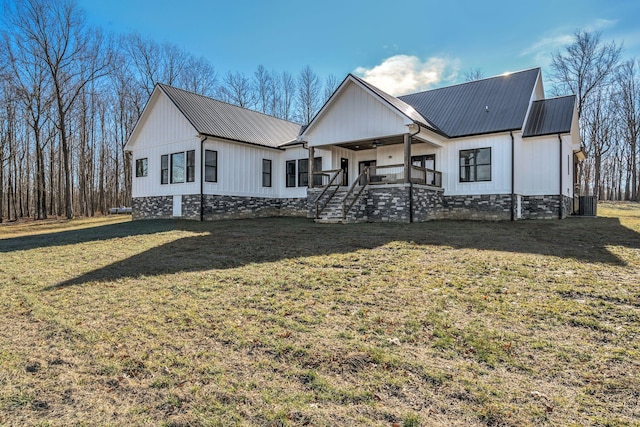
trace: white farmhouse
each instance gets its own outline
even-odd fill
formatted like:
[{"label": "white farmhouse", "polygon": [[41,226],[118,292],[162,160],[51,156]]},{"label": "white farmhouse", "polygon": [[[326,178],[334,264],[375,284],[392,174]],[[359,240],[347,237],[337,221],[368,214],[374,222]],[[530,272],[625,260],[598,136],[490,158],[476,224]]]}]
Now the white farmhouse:
[{"label": "white farmhouse", "polygon": [[540,68],[528,70],[399,97],[393,97],[354,75],[349,74],[307,127],[164,85],[157,85],[125,148],[132,154],[134,172],[132,187],[134,218],[183,218],[205,220],[267,216],[307,216],[320,221],[383,221],[410,222],[437,219],[500,219],[563,218],[575,212],[576,166],[585,156],[581,149],[574,96],[545,99]]}]

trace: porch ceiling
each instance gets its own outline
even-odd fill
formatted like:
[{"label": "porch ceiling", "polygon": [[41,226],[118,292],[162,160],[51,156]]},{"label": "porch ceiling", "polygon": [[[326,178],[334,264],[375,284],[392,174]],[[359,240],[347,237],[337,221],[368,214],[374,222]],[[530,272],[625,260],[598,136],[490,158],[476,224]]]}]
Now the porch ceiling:
[{"label": "porch ceiling", "polygon": [[[364,140],[347,142],[335,144],[337,146],[355,151],[359,151],[373,149],[383,146],[398,145],[403,144],[404,140],[403,135],[396,135],[394,136]],[[421,143],[430,143],[427,141],[422,140],[414,137],[412,140],[412,144]]]}]

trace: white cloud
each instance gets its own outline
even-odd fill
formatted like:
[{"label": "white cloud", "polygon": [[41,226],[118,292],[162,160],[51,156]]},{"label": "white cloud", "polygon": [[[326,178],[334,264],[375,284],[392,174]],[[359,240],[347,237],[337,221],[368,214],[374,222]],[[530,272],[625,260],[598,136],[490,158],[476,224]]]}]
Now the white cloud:
[{"label": "white cloud", "polygon": [[546,37],[542,38],[536,42],[532,45],[521,52],[521,56],[531,55],[532,54],[537,55],[541,53],[550,53],[567,45],[574,41],[574,34],[564,34],[551,37]]},{"label": "white cloud", "polygon": [[365,80],[386,92],[392,95],[400,95],[425,90],[442,81],[454,80],[458,67],[458,61],[437,57],[432,57],[422,61],[417,56],[401,55],[396,55],[385,59],[382,63],[371,68],[358,67],[354,72]]},{"label": "white cloud", "polygon": [[[561,50],[566,46],[574,42],[575,38],[575,32],[567,33],[556,31],[554,35],[543,37],[521,52],[519,56],[533,56],[536,65],[541,66],[547,66],[551,58],[551,53]],[[591,32],[601,31],[606,28],[614,27],[618,21],[607,19],[597,19],[585,26],[580,30]]]},{"label": "white cloud", "polygon": [[574,41],[574,34],[562,34],[554,36],[542,38],[521,52],[520,56],[532,56],[535,65],[545,67],[549,64],[551,57],[551,53],[557,51],[570,44]]},{"label": "white cloud", "polygon": [[616,25],[618,21],[619,20],[614,20],[606,19],[600,18],[602,19],[597,19],[592,23],[586,26],[585,29],[587,32],[599,31],[603,29],[612,27]]}]

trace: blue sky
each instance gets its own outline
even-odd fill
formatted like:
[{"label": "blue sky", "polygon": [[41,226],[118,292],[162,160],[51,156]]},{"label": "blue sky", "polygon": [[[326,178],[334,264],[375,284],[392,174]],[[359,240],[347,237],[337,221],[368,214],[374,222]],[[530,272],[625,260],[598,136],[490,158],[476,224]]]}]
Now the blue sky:
[{"label": "blue sky", "polygon": [[558,50],[571,41],[575,29],[601,30],[603,39],[624,42],[624,56],[640,56],[640,0],[573,0],[501,1],[455,0],[361,1],[337,0],[311,1],[275,0],[266,1],[212,0],[77,0],[85,11],[89,23],[117,34],[136,32],[160,42],[169,41],[196,55],[207,57],[222,76],[228,71],[240,71],[251,75],[260,64],[271,70],[297,72],[307,64],[322,77],[332,73],[340,80],[352,71],[395,95],[461,82],[466,71],[479,68],[486,77],[541,65],[548,76],[550,52]]}]

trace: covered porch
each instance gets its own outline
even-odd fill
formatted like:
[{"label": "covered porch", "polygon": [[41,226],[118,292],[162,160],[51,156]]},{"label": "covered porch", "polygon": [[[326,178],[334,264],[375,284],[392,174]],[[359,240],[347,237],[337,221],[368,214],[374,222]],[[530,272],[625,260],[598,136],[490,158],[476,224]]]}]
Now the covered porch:
[{"label": "covered porch", "polygon": [[[308,196],[310,205],[310,216],[316,219],[329,222],[360,221],[371,221],[374,214],[380,214],[378,219],[382,221],[389,220],[401,211],[406,210],[402,218],[393,220],[412,222],[415,216],[413,199],[415,195],[427,192],[442,194],[442,172],[438,170],[436,161],[440,153],[440,144],[418,137],[421,129],[416,125],[413,133],[398,135],[384,136],[363,140],[338,142],[327,146],[309,147],[309,165]],[[321,164],[322,170],[317,170]]]},{"label": "covered porch", "polygon": [[[317,147],[309,146],[309,188],[333,185],[349,186],[354,185],[376,185],[410,183],[442,187],[442,172],[435,166],[441,144],[408,133],[403,135],[383,136],[362,140],[342,142]],[[318,159],[322,159],[322,168],[318,170]]]},{"label": "covered porch", "polygon": [[[349,75],[341,84],[313,120],[300,134],[298,141],[303,142],[308,149],[308,201],[314,205],[309,215],[321,220],[324,212],[341,211],[340,217],[345,221],[351,212],[357,212],[364,202],[369,207],[364,217],[371,218],[378,206],[384,205],[384,210],[405,210],[400,221],[411,220],[413,216],[413,189],[418,185],[426,191],[442,193],[442,174],[438,169],[438,160],[447,137],[424,118],[411,106],[369,84],[356,76]],[[389,215],[382,214],[383,221]]]}]

